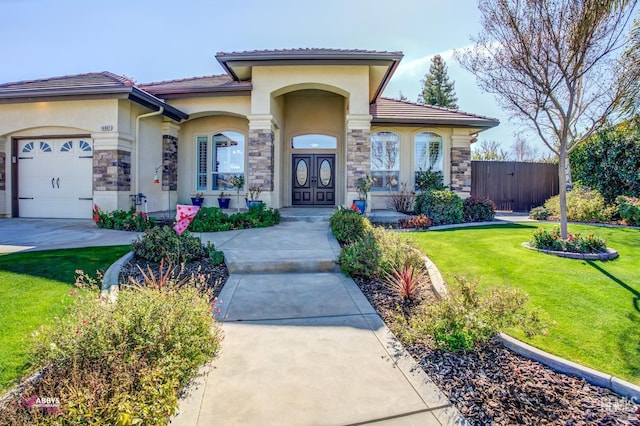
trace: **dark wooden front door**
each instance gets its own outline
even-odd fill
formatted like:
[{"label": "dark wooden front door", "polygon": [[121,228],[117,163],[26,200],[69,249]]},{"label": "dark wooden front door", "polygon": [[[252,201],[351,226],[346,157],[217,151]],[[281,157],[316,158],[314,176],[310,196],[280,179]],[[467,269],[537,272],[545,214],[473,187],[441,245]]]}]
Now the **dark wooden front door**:
[{"label": "dark wooden front door", "polygon": [[335,154],[292,154],[292,205],[335,205]]}]

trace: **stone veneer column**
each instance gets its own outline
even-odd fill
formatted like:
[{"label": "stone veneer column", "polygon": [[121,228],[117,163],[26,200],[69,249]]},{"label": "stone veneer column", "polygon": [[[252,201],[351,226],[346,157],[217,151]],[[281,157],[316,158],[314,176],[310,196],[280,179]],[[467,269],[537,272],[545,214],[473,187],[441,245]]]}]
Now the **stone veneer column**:
[{"label": "stone veneer column", "polygon": [[163,122],[162,129],[162,185],[162,191],[177,191],[178,173],[178,133],[180,128],[179,126],[169,122]]},{"label": "stone veneer column", "polygon": [[371,134],[370,125],[372,117],[369,115],[348,115],[346,125],[346,162],[347,184],[347,192],[356,192],[355,182],[358,178],[363,177],[370,173]]},{"label": "stone veneer column", "polygon": [[256,185],[261,186],[264,191],[274,191],[274,129],[271,115],[255,115],[249,117],[250,121],[249,126],[249,137],[247,149],[248,159],[248,168],[245,189],[252,185]]},{"label": "stone veneer column", "polygon": [[131,152],[133,137],[119,132],[98,132],[91,135],[93,142],[93,197],[94,203],[104,210],[109,211],[120,209],[128,209],[130,205],[129,195],[132,188],[132,156]]},{"label": "stone veneer column", "polygon": [[471,193],[471,159],[470,136],[463,136],[453,135],[452,139],[450,176],[450,188],[464,198],[468,197]]}]

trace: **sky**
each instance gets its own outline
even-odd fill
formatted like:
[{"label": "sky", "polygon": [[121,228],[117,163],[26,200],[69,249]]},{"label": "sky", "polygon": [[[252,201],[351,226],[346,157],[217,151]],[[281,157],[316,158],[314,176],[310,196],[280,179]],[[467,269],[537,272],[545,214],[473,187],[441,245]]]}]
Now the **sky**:
[{"label": "sky", "polygon": [[[215,59],[215,53],[258,49],[317,48],[363,49],[404,52],[404,57],[383,95],[396,98],[400,92],[411,101],[416,101],[433,55],[440,54],[447,64],[450,80],[454,81],[460,110],[500,119],[499,127],[481,133],[479,139],[496,140],[508,151],[515,132],[523,130],[511,124],[508,115],[498,107],[493,96],[479,91],[473,75],[459,67],[452,53],[471,44],[471,37],[480,31],[480,17],[474,0],[267,0],[224,1],[112,0],[105,2],[86,0],[0,0],[0,83],[90,72],[109,71],[142,83],[225,73]],[[547,148],[533,138],[529,141],[541,151]]]}]

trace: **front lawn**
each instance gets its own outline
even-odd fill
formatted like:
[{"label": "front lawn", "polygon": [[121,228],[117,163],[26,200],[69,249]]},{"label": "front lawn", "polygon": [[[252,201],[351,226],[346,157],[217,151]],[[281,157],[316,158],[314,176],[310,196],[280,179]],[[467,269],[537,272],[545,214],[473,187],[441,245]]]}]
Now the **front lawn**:
[{"label": "front lawn", "polygon": [[523,223],[442,230],[411,234],[410,238],[437,264],[446,282],[453,282],[453,276],[462,275],[479,280],[481,288],[502,285],[519,288],[528,293],[531,307],[539,307],[556,324],[549,328],[549,334],[528,339],[520,332],[508,331],[512,335],[537,347],[570,360],[622,378],[640,385],[640,267],[640,230],[579,225],[570,225],[570,232],[586,235],[591,231],[607,240],[607,245],[617,250],[621,257],[612,261],[589,261],[561,258],[528,250],[522,247],[521,243],[529,240],[536,227],[552,228],[556,225],[545,223]]},{"label": "front lawn", "polygon": [[11,387],[20,377],[28,372],[28,357],[32,344],[30,336],[40,325],[50,323],[55,316],[63,315],[73,298],[68,296],[75,280],[75,269],[81,269],[94,277],[96,270],[105,271],[113,262],[130,250],[130,246],[107,247],[72,249],[8,254],[0,256],[0,349],[0,394]]}]

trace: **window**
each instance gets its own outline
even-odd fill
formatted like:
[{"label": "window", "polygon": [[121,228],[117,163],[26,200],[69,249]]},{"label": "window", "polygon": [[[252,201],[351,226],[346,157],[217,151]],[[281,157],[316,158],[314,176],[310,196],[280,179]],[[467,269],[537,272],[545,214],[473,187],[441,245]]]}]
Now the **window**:
[{"label": "window", "polygon": [[[198,136],[196,139],[196,190],[199,191],[233,189],[229,181],[233,175],[244,175],[244,167],[245,137],[241,133],[229,131],[224,131],[208,136]],[[212,180],[207,179],[210,175]]]},{"label": "window", "polygon": [[394,191],[398,189],[399,171],[400,164],[399,153],[399,139],[397,134],[390,132],[379,132],[373,134],[371,138],[371,175],[375,180],[371,188],[372,191],[380,191],[387,190]]},{"label": "window", "polygon": [[292,138],[292,148],[297,149],[337,149],[337,139],[331,136],[316,134],[307,134],[305,135],[296,136]]},{"label": "window", "polygon": [[430,132],[427,132],[416,135],[415,140],[415,172],[431,170],[443,172],[443,142],[441,136]]}]

